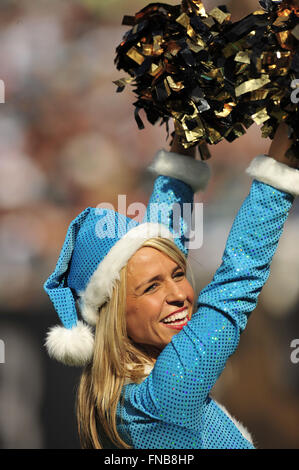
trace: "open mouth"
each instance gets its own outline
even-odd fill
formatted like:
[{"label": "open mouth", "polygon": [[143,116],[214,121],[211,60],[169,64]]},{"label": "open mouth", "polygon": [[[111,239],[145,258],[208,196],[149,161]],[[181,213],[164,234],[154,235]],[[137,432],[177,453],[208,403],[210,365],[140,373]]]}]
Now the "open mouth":
[{"label": "open mouth", "polygon": [[189,320],[187,306],[183,311],[175,313],[167,317],[163,320],[161,321],[166,327],[174,329],[181,329],[187,324]]}]

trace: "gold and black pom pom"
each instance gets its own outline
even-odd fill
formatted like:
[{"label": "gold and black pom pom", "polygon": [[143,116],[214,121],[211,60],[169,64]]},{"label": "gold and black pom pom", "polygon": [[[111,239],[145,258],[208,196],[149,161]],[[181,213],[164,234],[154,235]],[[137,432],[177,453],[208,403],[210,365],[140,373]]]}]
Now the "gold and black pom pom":
[{"label": "gold and black pom pom", "polygon": [[224,139],[230,142],[243,135],[254,122],[261,126],[262,136],[272,138],[280,122],[285,121],[290,127],[290,134],[295,140],[289,152],[299,155],[299,117],[298,113],[299,89],[299,0],[280,1],[270,0],[260,0],[261,9],[234,23],[226,6],[221,5],[208,12],[200,0],[182,0],[181,4],[174,6],[161,3],[151,3],[133,16],[125,16],[122,23],[131,27],[116,50],[115,64],[118,70],[124,70],[130,76],[113,82],[118,86],[117,91],[121,92],[127,84],[131,84],[137,97],[135,108],[135,118],[139,128],[145,128],[138,112],[143,109],[149,122],[155,125],[159,120],[168,127],[170,117],[174,119],[175,130],[185,148],[198,145],[203,159],[210,158],[206,144],[216,144]]}]

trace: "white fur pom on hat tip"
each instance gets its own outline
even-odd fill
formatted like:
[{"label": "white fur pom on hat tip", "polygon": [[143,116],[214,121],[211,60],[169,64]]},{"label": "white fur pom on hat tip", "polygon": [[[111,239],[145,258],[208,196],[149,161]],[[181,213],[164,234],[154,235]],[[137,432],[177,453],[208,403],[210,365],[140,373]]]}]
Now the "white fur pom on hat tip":
[{"label": "white fur pom on hat tip", "polygon": [[90,362],[93,356],[94,346],[94,336],[91,328],[79,320],[76,325],[69,329],[58,325],[50,329],[47,335],[45,345],[48,351],[49,356],[66,365],[71,366],[83,366]]}]

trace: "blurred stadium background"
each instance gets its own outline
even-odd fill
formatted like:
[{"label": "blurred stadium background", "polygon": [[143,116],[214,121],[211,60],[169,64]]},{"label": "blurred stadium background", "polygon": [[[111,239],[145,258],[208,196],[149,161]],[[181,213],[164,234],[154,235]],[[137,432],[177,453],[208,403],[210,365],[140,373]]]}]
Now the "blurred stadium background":
[{"label": "blurred stadium background", "polygon": [[[144,119],[146,129],[139,131],[135,122],[132,105],[134,97],[129,88],[119,95],[112,81],[124,76],[114,68],[115,49],[128,27],[121,25],[123,14],[135,14],[149,2],[142,0],[0,0],[0,78],[5,82],[5,104],[0,105],[0,336],[5,344],[5,363],[0,364],[0,448],[10,449],[15,448],[79,448],[74,411],[75,392],[80,374],[79,369],[65,367],[47,358],[43,345],[47,329],[57,323],[56,315],[42,287],[43,283],[55,266],[69,223],[85,207],[108,201],[117,208],[117,194],[126,194],[128,205],[135,201],[147,203],[152,187],[152,180],[144,170],[159,148],[169,149],[165,127],[153,127]],[[258,448],[299,448],[299,365],[291,362],[291,341],[299,336],[299,250],[298,235],[299,207],[296,201],[275,257],[269,280],[261,295],[258,307],[252,315],[237,352],[229,361],[225,370],[213,391],[214,397],[250,430]],[[244,136],[231,144],[223,142],[211,149],[213,157],[210,161],[213,177],[207,190],[196,199],[204,203],[204,241],[202,247],[190,256],[199,291],[211,279],[220,262],[226,239],[237,210],[247,194],[251,183],[244,170],[256,155],[267,151],[270,142],[262,138],[256,125]],[[258,0],[204,1],[207,10],[226,2],[235,20],[259,8]],[[168,0],[169,5],[180,1]]]}]

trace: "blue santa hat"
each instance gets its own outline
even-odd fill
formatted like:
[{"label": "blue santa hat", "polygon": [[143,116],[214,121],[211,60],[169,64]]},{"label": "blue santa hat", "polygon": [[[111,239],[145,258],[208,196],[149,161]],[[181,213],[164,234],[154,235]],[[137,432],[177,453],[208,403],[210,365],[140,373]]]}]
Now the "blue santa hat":
[{"label": "blue santa hat", "polygon": [[[93,328],[97,322],[100,307],[111,298],[115,281],[120,278],[120,269],[126,265],[131,256],[149,239],[155,237],[160,237],[173,240],[186,256],[188,251],[182,243],[181,236],[188,229],[183,218],[181,221],[180,234],[177,236],[168,229],[168,223],[161,223],[158,213],[147,213],[140,224],[135,220],[118,213],[111,209],[96,208],[88,207],[71,222],[55,269],[45,283],[44,288],[49,296],[62,323],[52,328],[47,335],[46,346],[50,355],[65,364],[82,366],[89,362],[92,358],[94,347],[94,339]],[[160,150],[156,155],[148,170],[156,176],[163,175],[178,179],[186,183],[194,193],[205,188],[210,176],[210,170],[205,162],[197,161],[180,154]],[[77,300],[84,321],[78,320],[76,306]]]},{"label": "blue santa hat", "polygon": [[[94,346],[94,336],[92,326],[96,325],[99,309],[111,297],[115,281],[119,276],[121,268],[126,265],[129,259],[143,244],[147,240],[157,236],[173,240],[173,235],[164,224],[149,222],[140,223],[110,209],[103,209],[89,207],[77,216],[70,224],[55,270],[44,284],[44,288],[49,296],[62,323],[50,329],[47,336],[46,347],[50,356],[65,364],[81,366],[89,362],[92,358]],[[82,316],[85,322],[78,320],[76,305],[78,299]]]}]

